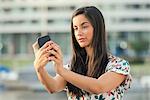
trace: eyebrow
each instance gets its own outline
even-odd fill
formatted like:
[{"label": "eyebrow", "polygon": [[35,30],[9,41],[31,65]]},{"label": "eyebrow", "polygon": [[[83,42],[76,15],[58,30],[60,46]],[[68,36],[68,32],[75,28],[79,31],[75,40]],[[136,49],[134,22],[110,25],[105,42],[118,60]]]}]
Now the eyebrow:
[{"label": "eyebrow", "polygon": [[[82,25],[80,26],[82,26],[87,23],[89,22],[84,22],[80,24]],[[73,27],[77,27],[75,24]]]},{"label": "eyebrow", "polygon": [[83,22],[81,25],[81,26],[87,23],[89,22]]}]

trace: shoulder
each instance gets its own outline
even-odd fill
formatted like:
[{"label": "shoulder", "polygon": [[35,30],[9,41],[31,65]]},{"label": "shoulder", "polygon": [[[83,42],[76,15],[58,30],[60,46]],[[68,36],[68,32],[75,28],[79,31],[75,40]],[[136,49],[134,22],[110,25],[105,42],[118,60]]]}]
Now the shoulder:
[{"label": "shoulder", "polygon": [[126,75],[130,73],[130,66],[128,61],[122,58],[111,55],[108,56],[109,60],[108,64],[106,68],[106,71],[111,71]]},{"label": "shoulder", "polygon": [[130,73],[130,65],[128,61],[122,58],[111,55],[109,55],[109,61],[106,68],[106,72],[111,72],[109,71],[121,74],[126,76],[126,78],[123,83],[119,86],[120,89],[124,91],[125,90],[129,89],[131,85],[132,81],[132,77]]}]

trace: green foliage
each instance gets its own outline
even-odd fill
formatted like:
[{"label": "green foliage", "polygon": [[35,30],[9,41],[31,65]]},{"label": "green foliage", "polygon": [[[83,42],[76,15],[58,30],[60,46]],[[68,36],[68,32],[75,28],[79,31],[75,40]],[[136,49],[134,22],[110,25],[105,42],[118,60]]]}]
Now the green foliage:
[{"label": "green foliage", "polygon": [[136,64],[140,64],[141,62],[141,64],[145,62],[145,57],[142,55],[147,52],[149,48],[149,41],[145,39],[141,39],[140,37],[135,40],[136,41],[131,41],[130,44],[131,47],[134,51],[136,55],[135,57],[130,57],[130,60],[129,61]]},{"label": "green foliage", "polygon": [[4,65],[10,68],[21,68],[25,66],[33,63],[33,60],[29,59],[23,60],[25,59],[21,60],[23,59],[12,59],[14,60],[10,59],[0,59],[0,64],[3,65]]},{"label": "green foliage", "polygon": [[138,39],[134,41],[133,41],[130,43],[131,47],[137,54],[140,53],[145,52],[143,51],[148,51],[149,47],[149,41],[147,40],[141,39],[143,40]]}]

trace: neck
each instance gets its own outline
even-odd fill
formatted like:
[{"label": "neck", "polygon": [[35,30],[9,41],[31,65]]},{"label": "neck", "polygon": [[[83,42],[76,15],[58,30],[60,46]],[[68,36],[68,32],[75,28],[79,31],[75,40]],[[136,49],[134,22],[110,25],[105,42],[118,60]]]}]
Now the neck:
[{"label": "neck", "polygon": [[86,51],[88,56],[91,57],[93,52],[93,48],[89,47],[86,47],[85,49]]}]

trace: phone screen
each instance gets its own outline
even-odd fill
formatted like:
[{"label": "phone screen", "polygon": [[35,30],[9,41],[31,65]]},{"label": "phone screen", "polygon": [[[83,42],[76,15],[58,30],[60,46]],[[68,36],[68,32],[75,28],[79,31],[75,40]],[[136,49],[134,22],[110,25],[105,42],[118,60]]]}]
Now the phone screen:
[{"label": "phone screen", "polygon": [[38,40],[39,47],[41,48],[46,42],[51,40],[50,36],[48,35],[44,35],[46,36],[39,37]]}]

